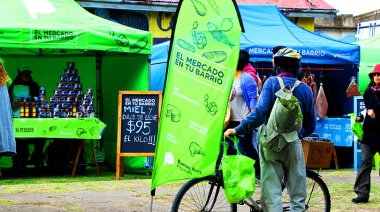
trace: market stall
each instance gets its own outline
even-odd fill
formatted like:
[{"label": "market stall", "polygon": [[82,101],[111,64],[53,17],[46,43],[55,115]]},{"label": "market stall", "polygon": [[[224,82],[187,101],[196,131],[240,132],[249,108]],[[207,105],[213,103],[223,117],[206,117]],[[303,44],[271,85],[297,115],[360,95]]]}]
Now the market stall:
[{"label": "market stall", "polygon": [[[148,90],[149,84],[148,80],[149,70],[148,58],[151,51],[151,32],[139,30],[103,19],[88,12],[72,0],[44,1],[34,5],[31,1],[13,0],[0,0],[0,16],[1,20],[0,27],[0,57],[4,60],[5,66],[12,80],[17,74],[17,69],[22,65],[27,65],[33,70],[33,79],[46,88],[46,99],[48,100],[55,95],[55,91],[60,89],[61,78],[65,75],[69,63],[74,64],[83,91],[89,89],[93,90],[92,98],[95,117],[99,118],[107,127],[102,136],[102,143],[107,162],[115,167],[117,131],[117,95],[119,90]],[[3,157],[1,166],[9,166],[10,158],[7,162]]]}]

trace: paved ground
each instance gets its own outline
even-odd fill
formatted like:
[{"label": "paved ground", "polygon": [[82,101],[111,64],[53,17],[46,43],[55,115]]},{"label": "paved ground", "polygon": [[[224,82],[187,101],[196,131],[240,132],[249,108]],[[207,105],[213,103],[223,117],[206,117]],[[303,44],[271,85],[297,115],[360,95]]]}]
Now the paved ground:
[{"label": "paved ground", "polygon": [[[130,212],[137,211],[141,212],[146,211],[163,212],[170,211],[172,201],[181,184],[177,184],[158,188],[151,208],[150,183],[150,179],[140,180],[136,179],[132,180],[124,180],[122,179],[118,181],[95,182],[100,191],[92,190],[86,190],[86,187],[90,185],[77,183],[66,185],[71,188],[77,191],[69,192],[59,192],[59,187],[57,186],[57,192],[47,192],[42,189],[39,190],[38,186],[26,188],[20,192],[12,193],[6,192],[3,188],[0,180],[0,211],[59,211],[113,211],[126,211]],[[339,172],[339,176],[330,172],[326,172],[322,171],[321,174],[324,181],[328,183],[337,183],[341,182],[350,183],[354,183],[356,172]],[[380,178],[377,171],[372,171],[372,182],[380,183]],[[84,188],[79,191],[78,188]]]}]

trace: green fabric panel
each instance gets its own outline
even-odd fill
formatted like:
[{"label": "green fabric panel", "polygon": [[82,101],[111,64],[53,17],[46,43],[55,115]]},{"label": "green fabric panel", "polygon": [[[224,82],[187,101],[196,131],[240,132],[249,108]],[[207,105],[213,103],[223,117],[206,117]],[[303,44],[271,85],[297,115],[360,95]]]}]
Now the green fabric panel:
[{"label": "green fabric panel", "polygon": [[105,160],[111,167],[115,168],[116,164],[117,139],[118,107],[118,92],[125,90],[144,91],[148,91],[149,87],[148,72],[149,68],[147,55],[137,55],[130,56],[126,57],[104,57],[102,62],[103,66],[102,75],[104,109],[103,122],[108,125],[103,135],[103,141],[106,158]]},{"label": "green fabric panel", "polygon": [[[11,54],[34,54],[41,49],[57,49],[49,54],[59,54],[59,49],[90,50],[99,50],[113,52],[119,52],[149,54],[151,53],[151,32],[139,30],[116,23],[99,17],[88,12],[73,0],[64,0],[44,1],[40,7],[36,7],[34,1],[12,0],[0,0],[0,18],[2,25],[1,44],[2,42],[2,53]],[[27,49],[34,51],[34,52],[22,50]]]}]

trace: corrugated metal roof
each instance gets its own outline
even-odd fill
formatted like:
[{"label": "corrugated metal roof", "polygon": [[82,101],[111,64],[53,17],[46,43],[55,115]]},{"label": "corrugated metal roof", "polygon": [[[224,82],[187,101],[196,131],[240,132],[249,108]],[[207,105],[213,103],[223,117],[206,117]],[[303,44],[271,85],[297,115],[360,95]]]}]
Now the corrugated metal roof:
[{"label": "corrugated metal roof", "polygon": [[[260,4],[277,5],[279,8],[284,9],[309,10],[307,9],[318,10],[336,10],[336,9],[324,1],[322,0],[237,0],[235,1],[239,4]],[[149,0],[149,2],[156,3],[177,3],[180,1],[178,0]]]},{"label": "corrugated metal roof", "polygon": [[[334,8],[322,0],[235,0],[239,4],[248,4],[271,5],[277,5],[282,12],[289,17],[301,17],[324,18],[335,18],[338,11]],[[172,12],[176,11],[179,0],[110,0],[76,0],[82,7],[87,8],[96,8],[119,9],[139,11],[151,11]]]}]

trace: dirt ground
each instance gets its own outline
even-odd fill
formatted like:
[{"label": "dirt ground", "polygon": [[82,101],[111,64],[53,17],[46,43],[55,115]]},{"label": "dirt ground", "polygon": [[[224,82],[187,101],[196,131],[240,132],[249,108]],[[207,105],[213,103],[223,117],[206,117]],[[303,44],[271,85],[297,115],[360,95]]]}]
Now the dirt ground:
[{"label": "dirt ground", "polygon": [[[71,183],[67,185],[72,188],[76,188],[77,191],[69,192],[47,192],[38,189],[38,185],[33,189],[28,189],[22,192],[10,193],[5,191],[2,187],[2,183],[0,180],[0,211],[26,211],[37,212],[45,211],[49,212],[72,211],[85,211],[98,212],[110,211],[143,212],[147,211],[162,212],[170,211],[171,205],[175,195],[181,185],[158,187],[156,194],[151,206],[150,185],[151,181],[149,179],[141,180],[124,180],[122,179],[118,181],[96,182],[99,187],[112,187],[112,189],[90,190],[78,190],[77,188],[84,188],[88,185],[79,183]],[[350,183],[354,183],[356,172],[345,172],[338,175],[340,176],[333,175],[329,172],[321,171],[322,179],[327,183],[341,182]],[[372,171],[372,182],[380,183],[380,179],[377,171]]]}]

